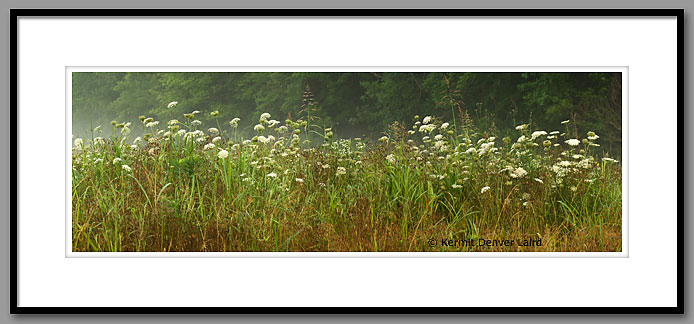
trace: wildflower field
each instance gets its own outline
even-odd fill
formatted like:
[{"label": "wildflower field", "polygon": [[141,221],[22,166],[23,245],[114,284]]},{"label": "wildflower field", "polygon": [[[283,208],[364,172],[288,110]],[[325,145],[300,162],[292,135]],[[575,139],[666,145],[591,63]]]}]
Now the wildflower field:
[{"label": "wildflower field", "polygon": [[[216,251],[220,252],[287,251],[451,252],[458,251],[622,251],[622,164],[601,151],[599,134],[592,132],[579,133],[570,119],[557,124],[555,129],[535,129],[532,123],[516,125],[509,137],[475,131],[464,115],[450,120],[434,116],[413,116],[408,123],[394,122],[376,138],[337,138],[330,127],[317,124],[310,115],[278,122],[270,113],[221,121],[218,111],[192,111],[170,121],[142,115],[137,121],[113,121],[109,128],[95,127],[83,136],[74,136],[72,151],[72,251]],[[241,124],[253,125],[253,135],[244,137],[237,131]],[[215,127],[201,127],[200,115],[212,120]],[[514,239],[514,244],[479,244]],[[179,104],[175,101],[168,104],[168,109]],[[527,241],[541,244],[516,244]]]}]

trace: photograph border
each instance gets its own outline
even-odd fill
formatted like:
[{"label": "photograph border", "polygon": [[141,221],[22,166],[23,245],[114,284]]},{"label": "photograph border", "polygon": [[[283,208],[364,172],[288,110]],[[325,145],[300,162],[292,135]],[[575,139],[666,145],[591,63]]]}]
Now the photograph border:
[{"label": "photograph border", "polygon": [[332,9],[10,9],[10,152],[11,157],[10,180],[10,313],[15,314],[218,314],[369,314],[661,314],[683,314],[684,290],[684,161],[684,142],[678,139],[677,166],[677,243],[677,307],[671,307],[18,307],[18,175],[18,22],[20,17],[236,17],[252,18],[257,17],[410,17],[418,18],[429,17],[520,17],[677,17],[677,107],[678,129],[677,134],[681,139],[684,135],[684,9],[342,9],[338,10]]}]

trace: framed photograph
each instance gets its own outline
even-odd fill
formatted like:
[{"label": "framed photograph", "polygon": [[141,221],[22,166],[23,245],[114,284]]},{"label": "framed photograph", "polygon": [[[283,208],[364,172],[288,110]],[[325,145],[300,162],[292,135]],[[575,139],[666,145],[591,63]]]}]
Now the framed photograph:
[{"label": "framed photograph", "polygon": [[683,10],[237,10],[163,10],[12,9],[11,14],[11,189],[11,312],[18,313],[683,313]]}]

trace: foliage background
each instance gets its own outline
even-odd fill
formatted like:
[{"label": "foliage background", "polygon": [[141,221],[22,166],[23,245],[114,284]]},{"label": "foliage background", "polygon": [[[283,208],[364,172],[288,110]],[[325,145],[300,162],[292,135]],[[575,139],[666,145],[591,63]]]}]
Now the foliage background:
[{"label": "foliage background", "polygon": [[[278,120],[295,119],[300,114],[303,90],[309,85],[318,104],[317,115],[322,117],[318,123],[333,128],[338,138],[359,136],[374,138],[381,135],[394,120],[408,125],[414,115],[434,115],[449,121],[467,113],[479,132],[505,136],[510,133],[515,125],[531,122],[534,129],[554,130],[561,120],[572,119],[576,134],[583,135],[590,130],[600,134],[603,148],[613,156],[621,156],[622,120],[621,85],[621,73],[492,73],[466,72],[460,73],[384,72],[359,73],[347,72],[174,72],[158,73],[136,72],[75,72],[72,76],[72,114],[73,134],[80,136],[97,125],[108,125],[112,120],[135,122],[140,114],[165,122],[171,119],[182,119],[183,113],[198,110],[202,112],[200,119],[208,126],[215,126],[208,112],[218,110],[220,120],[227,121],[240,116],[241,133],[251,134],[254,123],[263,112],[268,112]],[[178,101],[179,105],[167,109],[167,102]]]}]

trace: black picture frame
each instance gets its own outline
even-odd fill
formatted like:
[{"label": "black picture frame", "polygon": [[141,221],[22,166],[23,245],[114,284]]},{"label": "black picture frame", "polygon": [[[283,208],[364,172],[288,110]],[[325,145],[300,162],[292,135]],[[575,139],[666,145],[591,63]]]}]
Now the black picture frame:
[{"label": "black picture frame", "polygon": [[[684,101],[684,9],[10,9],[10,156],[10,256],[10,314],[259,314],[473,314],[684,314],[684,308],[684,160]],[[678,120],[677,185],[677,307],[671,307],[109,307],[19,307],[18,302],[18,92],[18,23],[19,17],[37,17],[245,17],[258,17],[262,16],[277,17],[287,16],[296,17],[475,17],[677,17],[677,116]]]}]

